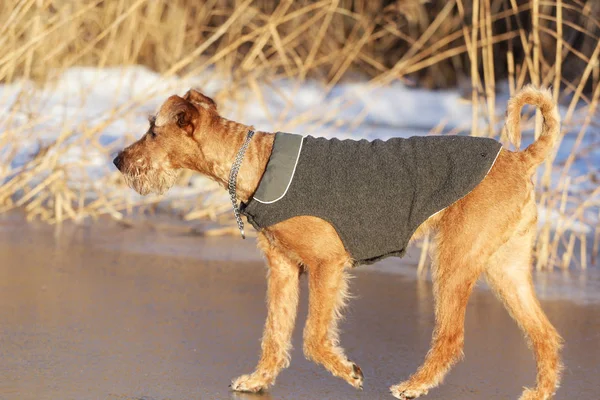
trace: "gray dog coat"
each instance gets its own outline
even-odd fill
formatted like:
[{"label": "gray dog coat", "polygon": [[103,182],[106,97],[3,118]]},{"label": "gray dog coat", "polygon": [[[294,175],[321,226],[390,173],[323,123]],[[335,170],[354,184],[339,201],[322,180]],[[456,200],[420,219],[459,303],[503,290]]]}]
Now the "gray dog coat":
[{"label": "gray dog coat", "polygon": [[241,206],[241,211],[255,228],[259,230],[297,216],[314,216],[329,222],[336,230],[348,252],[356,264],[369,264],[389,256],[403,256],[410,239],[418,227],[431,216],[464,197],[480,183],[491,169],[501,149],[501,144],[493,139],[458,136],[433,136],[404,138],[394,138],[383,141],[325,139],[278,132],[275,137],[271,156],[257,189],[252,198]]}]

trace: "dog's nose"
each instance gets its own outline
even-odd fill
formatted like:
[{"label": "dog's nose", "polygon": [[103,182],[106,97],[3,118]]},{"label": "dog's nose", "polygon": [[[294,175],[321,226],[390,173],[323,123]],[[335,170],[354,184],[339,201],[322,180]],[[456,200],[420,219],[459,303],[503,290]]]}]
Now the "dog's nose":
[{"label": "dog's nose", "polygon": [[115,158],[113,161],[114,164],[119,171],[121,171],[121,169],[123,162],[122,153],[119,153]]}]

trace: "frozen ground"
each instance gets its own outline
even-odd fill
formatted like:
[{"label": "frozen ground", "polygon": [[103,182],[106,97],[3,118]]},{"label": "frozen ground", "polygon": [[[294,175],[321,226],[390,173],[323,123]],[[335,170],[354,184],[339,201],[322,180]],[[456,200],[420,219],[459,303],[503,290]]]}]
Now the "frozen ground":
[{"label": "frozen ground", "polygon": [[[292,365],[281,373],[274,388],[260,395],[233,394],[227,386],[232,378],[251,371],[259,356],[261,330],[265,319],[266,269],[252,242],[234,238],[204,238],[153,231],[143,228],[124,229],[110,221],[77,225],[68,222],[59,227],[40,223],[25,224],[21,218],[9,219],[4,215],[0,217],[0,351],[0,400],[122,400],[211,399],[263,400],[288,399],[323,400],[333,399],[391,399],[387,388],[412,374],[428,350],[434,319],[432,286],[427,280],[414,282],[396,274],[385,274],[357,268],[351,281],[351,300],[341,327],[341,342],[350,358],[361,366],[365,376],[364,391],[357,391],[302,356],[302,331],[307,313],[307,281],[302,277],[299,313],[293,339]],[[465,359],[454,367],[443,384],[424,399],[498,400],[516,399],[525,386],[535,383],[534,358],[518,328],[497,299],[488,291],[476,289],[468,302],[466,324]],[[582,305],[570,301],[542,300],[542,307],[565,340],[563,381],[555,399],[598,399],[600,366],[600,306],[597,301]],[[398,267],[414,261],[409,257],[393,263]]]}]

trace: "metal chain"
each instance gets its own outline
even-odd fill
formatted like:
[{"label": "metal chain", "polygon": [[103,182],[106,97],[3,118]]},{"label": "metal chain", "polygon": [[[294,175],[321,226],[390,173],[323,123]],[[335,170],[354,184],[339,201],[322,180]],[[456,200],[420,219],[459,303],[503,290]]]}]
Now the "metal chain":
[{"label": "metal chain", "polygon": [[241,234],[242,238],[245,239],[244,224],[241,218],[241,215],[239,207],[237,203],[236,188],[237,180],[237,176],[246,151],[253,136],[255,132],[249,129],[245,140],[238,152],[234,161],[232,165],[229,177],[228,186],[229,193],[232,203],[233,209],[237,224]]}]

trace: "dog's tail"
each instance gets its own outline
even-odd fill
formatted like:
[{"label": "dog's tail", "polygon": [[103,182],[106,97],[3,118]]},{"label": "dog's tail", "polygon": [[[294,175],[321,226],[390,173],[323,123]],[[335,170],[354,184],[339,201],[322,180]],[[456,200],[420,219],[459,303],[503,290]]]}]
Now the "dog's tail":
[{"label": "dog's tail", "polygon": [[531,168],[535,168],[543,162],[554,147],[558,138],[560,129],[560,117],[557,106],[554,102],[549,90],[545,89],[538,89],[530,85],[524,88],[509,100],[507,110],[506,126],[509,138],[516,148],[520,148],[521,136],[520,122],[521,116],[521,109],[526,104],[536,105],[542,113],[543,121],[542,131],[539,137],[521,153],[529,162]]}]

